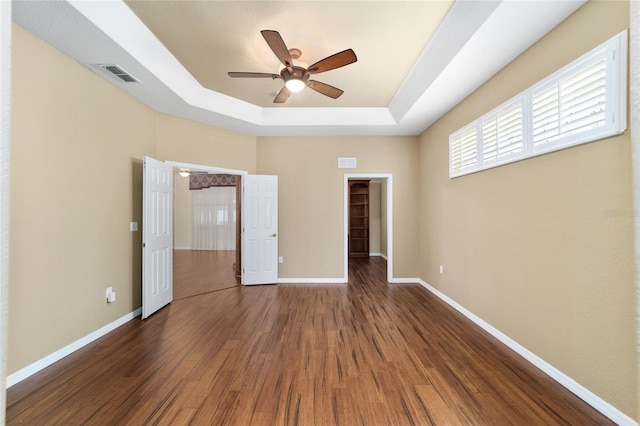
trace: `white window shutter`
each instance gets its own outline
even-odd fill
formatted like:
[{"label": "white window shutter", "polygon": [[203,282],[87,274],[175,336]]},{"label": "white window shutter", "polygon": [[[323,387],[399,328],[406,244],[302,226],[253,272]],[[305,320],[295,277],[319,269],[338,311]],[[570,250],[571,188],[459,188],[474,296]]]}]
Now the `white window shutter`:
[{"label": "white window shutter", "polygon": [[533,135],[534,151],[545,149],[547,144],[559,143],[577,134],[590,131],[606,125],[606,60],[602,58],[588,67],[583,67],[576,72],[561,79],[552,86],[533,95]]},{"label": "white window shutter", "polygon": [[504,110],[500,111],[490,118],[484,121],[482,131],[483,153],[483,157],[485,164],[513,155],[523,150],[523,112],[521,102],[514,106],[510,105]]},{"label": "white window shutter", "polygon": [[627,45],[628,31],[624,31],[604,43],[453,134],[449,137],[450,159],[450,177],[455,177],[520,160],[545,153],[614,136],[626,131],[627,79]]},{"label": "white window shutter", "polygon": [[450,174],[454,175],[469,169],[475,167],[477,163],[477,132],[475,127],[464,130],[455,134],[450,137]]}]

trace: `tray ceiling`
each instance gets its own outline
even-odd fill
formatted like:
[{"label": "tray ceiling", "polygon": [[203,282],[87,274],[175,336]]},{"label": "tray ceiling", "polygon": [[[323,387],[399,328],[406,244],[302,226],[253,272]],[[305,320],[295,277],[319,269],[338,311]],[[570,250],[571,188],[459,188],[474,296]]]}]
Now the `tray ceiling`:
[{"label": "tray ceiling", "polygon": [[[60,1],[15,1],[13,8],[14,21],[74,59],[159,111],[233,130],[256,135],[414,135],[420,133],[582,5],[584,1],[389,1],[138,1],[124,2],[117,0],[104,2]],[[282,80],[258,79],[233,79],[227,76],[228,71],[278,72],[279,62],[260,34],[261,29],[278,30],[289,48],[302,49],[301,59],[310,64],[339,51],[352,47],[358,57],[357,63],[316,75],[314,79],[341,88],[345,93],[336,101],[307,88],[291,96],[285,104],[272,104],[273,98],[282,85]],[[116,64],[133,75],[141,83],[123,83],[97,64]]]}]

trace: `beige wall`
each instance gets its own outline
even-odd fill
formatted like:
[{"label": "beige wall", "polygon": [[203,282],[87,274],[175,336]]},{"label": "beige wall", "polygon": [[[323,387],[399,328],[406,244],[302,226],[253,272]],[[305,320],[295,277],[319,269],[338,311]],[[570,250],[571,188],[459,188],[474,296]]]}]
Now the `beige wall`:
[{"label": "beige wall", "polygon": [[[147,155],[162,159],[254,171],[256,166],[255,138],[155,112],[95,74],[44,43],[18,26],[13,25],[12,65],[11,177],[8,375],[13,373],[137,309],[141,304],[141,232],[129,233],[129,222],[136,221],[141,225],[142,173],[142,156]],[[117,302],[106,304],[105,290],[109,285],[117,294]],[[48,71],[43,73],[42,63],[47,63]]]},{"label": "beige wall", "polygon": [[189,189],[189,178],[180,176],[176,174],[174,177],[174,247],[177,249],[187,249],[191,248],[192,243],[191,228],[191,197]]},{"label": "beige wall", "polygon": [[[257,172],[261,174],[274,174],[279,176],[279,252],[285,259],[279,270],[280,278],[344,278],[343,222],[344,196],[344,174],[359,173],[392,173],[394,182],[394,278],[416,277],[418,245],[413,224],[417,223],[417,195],[415,177],[417,173],[417,137],[260,137],[257,142],[258,162]],[[337,157],[357,157],[357,169],[337,169]]]},{"label": "beige wall", "polygon": [[[10,240],[9,331],[8,373],[12,373],[132,311],[140,306],[140,233],[129,232],[129,221],[141,222],[142,155],[155,155],[155,113],[120,90],[115,90],[96,75],[45,44],[14,24],[12,55],[12,107]],[[117,303],[107,305],[104,291],[110,285],[117,294]],[[47,72],[43,71],[42,64],[47,64]]]},{"label": "beige wall", "polygon": [[[420,277],[531,351],[630,416],[637,419],[638,382],[636,344],[632,217],[624,212],[631,212],[630,133],[455,179],[448,179],[448,135],[455,131],[626,28],[628,24],[628,2],[590,2],[440,120],[420,137],[420,253]],[[444,275],[438,272],[439,265],[444,265]],[[608,212],[619,212],[621,216],[612,217]]]},{"label": "beige wall", "polygon": [[256,138],[250,135],[246,135],[163,114],[157,114],[157,151],[158,159],[216,167],[246,171],[250,173],[256,173]]}]

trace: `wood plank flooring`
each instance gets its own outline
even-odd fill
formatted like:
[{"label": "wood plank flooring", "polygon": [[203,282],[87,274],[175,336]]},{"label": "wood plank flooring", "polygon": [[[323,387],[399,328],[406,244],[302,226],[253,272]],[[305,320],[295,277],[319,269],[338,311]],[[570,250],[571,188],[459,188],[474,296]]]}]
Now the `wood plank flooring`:
[{"label": "wood plank flooring", "polygon": [[200,250],[173,250],[173,270],[174,300],[229,288],[239,285],[239,281],[235,276],[233,266],[236,259],[236,251]]},{"label": "wood plank flooring", "polygon": [[613,424],[592,408],[416,284],[385,284],[385,262],[379,258],[351,259],[348,285],[285,284],[265,286],[236,287],[178,300],[145,320],[134,320],[8,390],[7,424],[56,425],[141,425],[145,424],[192,425],[563,425]]}]

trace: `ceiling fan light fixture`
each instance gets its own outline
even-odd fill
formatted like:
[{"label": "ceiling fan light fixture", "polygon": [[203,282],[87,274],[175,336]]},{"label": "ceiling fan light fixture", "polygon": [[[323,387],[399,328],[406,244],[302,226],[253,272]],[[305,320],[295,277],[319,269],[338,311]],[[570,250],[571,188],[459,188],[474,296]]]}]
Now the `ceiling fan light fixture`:
[{"label": "ceiling fan light fixture", "polygon": [[296,93],[302,91],[305,86],[305,84],[302,80],[293,78],[286,81],[285,85],[289,91]]},{"label": "ceiling fan light fixture", "polygon": [[296,48],[288,49],[279,33],[274,30],[262,30],[261,33],[267,43],[280,62],[279,74],[275,74],[256,72],[229,72],[228,76],[236,78],[261,78],[282,79],[286,85],[276,93],[273,103],[278,104],[284,103],[289,98],[290,94],[302,91],[306,84],[315,91],[331,98],[336,99],[342,95],[344,91],[330,85],[317,81],[309,79],[311,75],[328,71],[348,65],[357,61],[357,57],[352,49],[347,49],[327,57],[309,66],[305,63],[298,60],[302,54],[301,50]]}]

